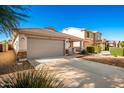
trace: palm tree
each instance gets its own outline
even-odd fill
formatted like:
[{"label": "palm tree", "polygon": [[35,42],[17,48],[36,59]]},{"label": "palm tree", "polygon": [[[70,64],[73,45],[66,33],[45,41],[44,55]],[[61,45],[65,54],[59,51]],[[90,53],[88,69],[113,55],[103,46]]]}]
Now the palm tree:
[{"label": "palm tree", "polygon": [[27,8],[22,7],[24,6],[14,5],[0,5],[0,33],[5,33],[7,35],[11,35],[13,28],[17,28],[18,27],[21,20],[23,20],[24,22],[25,18],[26,18],[29,16],[24,13],[27,9]]}]

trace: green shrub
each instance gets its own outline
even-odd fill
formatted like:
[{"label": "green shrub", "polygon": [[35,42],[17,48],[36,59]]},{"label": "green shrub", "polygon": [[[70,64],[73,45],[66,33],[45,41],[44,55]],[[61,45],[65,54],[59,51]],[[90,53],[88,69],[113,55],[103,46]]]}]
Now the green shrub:
[{"label": "green shrub", "polygon": [[124,41],[123,41],[121,42],[120,43],[121,47],[124,47]]},{"label": "green shrub", "polygon": [[87,52],[90,53],[95,53],[95,48],[92,46],[88,46],[87,48]]},{"label": "green shrub", "polygon": [[101,51],[101,47],[99,46],[94,46],[95,49],[95,53],[100,53]]},{"label": "green shrub", "polygon": [[124,49],[122,48],[110,47],[109,50],[111,54],[111,55],[116,56],[124,56]]},{"label": "green shrub", "polygon": [[105,47],[105,50],[108,51],[109,51],[109,45],[108,43]]},{"label": "green shrub", "polygon": [[2,81],[0,83],[0,87],[5,88],[60,88],[64,87],[63,80],[60,79],[57,74],[56,74],[52,72],[46,68],[43,68],[39,70],[31,70],[20,72],[14,73],[3,78],[2,77]]},{"label": "green shrub", "polygon": [[87,52],[90,53],[100,53],[101,51],[101,47],[97,45],[95,46],[91,46],[87,47]]},{"label": "green shrub", "polygon": [[87,54],[87,51],[85,49],[81,51],[81,54]]}]

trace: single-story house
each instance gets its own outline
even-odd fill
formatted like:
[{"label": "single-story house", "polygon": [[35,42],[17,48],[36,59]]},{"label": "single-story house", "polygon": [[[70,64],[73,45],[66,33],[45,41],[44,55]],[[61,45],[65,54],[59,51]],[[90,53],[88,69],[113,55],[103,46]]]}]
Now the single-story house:
[{"label": "single-story house", "polygon": [[[82,39],[78,37],[74,36],[59,32],[57,32],[53,30],[45,28],[17,28],[19,29],[14,29],[13,33],[13,37],[12,44],[15,51],[17,55],[17,58],[20,59],[25,59],[29,58],[27,59],[39,58],[54,57],[59,56],[63,56],[67,54],[67,49],[70,52],[74,53],[73,44],[73,42],[82,41]],[[81,45],[80,47],[82,47]]]}]

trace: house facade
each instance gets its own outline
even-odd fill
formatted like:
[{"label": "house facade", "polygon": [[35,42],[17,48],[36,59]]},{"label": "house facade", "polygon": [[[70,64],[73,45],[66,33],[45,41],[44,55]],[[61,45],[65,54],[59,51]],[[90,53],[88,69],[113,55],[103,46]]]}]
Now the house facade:
[{"label": "house facade", "polygon": [[[13,39],[12,44],[15,51],[17,55],[17,59],[26,60],[26,59],[43,58],[50,57],[63,56],[69,54],[73,54],[74,52],[73,46],[73,42],[82,42],[82,38],[81,38],[74,36],[58,32],[53,31],[55,30],[44,28],[22,28],[18,29],[14,29],[13,35]],[[81,49],[81,46],[80,47]]]},{"label": "house facade", "polygon": [[[103,48],[101,49],[104,49],[104,43],[105,43],[101,38],[102,34],[100,32],[92,31],[82,28],[75,28],[71,27],[69,28],[64,28],[66,29],[62,30],[62,33],[65,33],[71,35],[76,36],[83,39],[82,44],[83,48],[86,49],[86,47],[91,46],[95,44],[99,45]],[[79,42],[75,42],[74,45],[75,47],[79,47],[80,43],[79,45]]]}]

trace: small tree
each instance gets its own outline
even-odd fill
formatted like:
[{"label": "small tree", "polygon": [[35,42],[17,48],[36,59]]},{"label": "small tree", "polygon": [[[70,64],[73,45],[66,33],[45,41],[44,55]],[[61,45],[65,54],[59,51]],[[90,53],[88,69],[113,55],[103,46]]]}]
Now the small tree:
[{"label": "small tree", "polygon": [[120,45],[123,49],[123,57],[124,55],[124,41],[122,41],[121,40]]},{"label": "small tree", "polygon": [[117,45],[117,47],[120,47],[120,40]]},{"label": "small tree", "polygon": [[120,44],[120,46],[124,48],[124,41],[121,41]]}]

